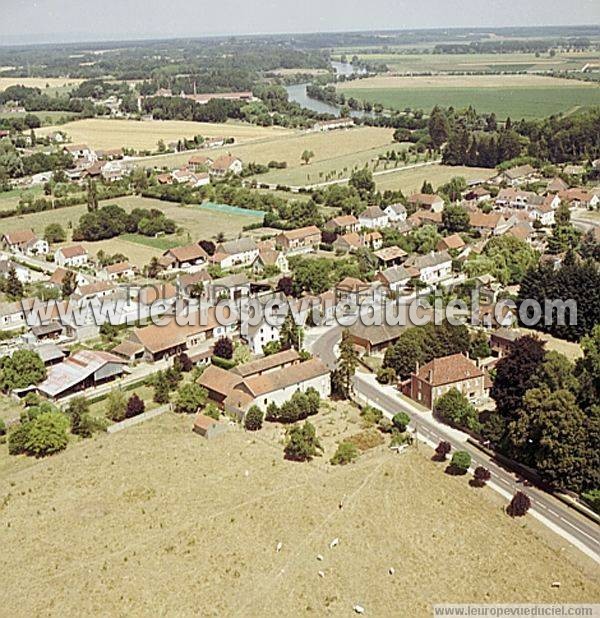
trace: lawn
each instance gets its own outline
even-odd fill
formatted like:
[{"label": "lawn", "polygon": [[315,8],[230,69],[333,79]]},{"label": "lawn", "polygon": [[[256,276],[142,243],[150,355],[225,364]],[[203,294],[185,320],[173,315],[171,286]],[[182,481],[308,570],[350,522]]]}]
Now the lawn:
[{"label": "lawn", "polygon": [[233,137],[236,141],[243,142],[274,136],[290,134],[291,131],[277,127],[259,127],[254,125],[238,123],[204,123],[189,121],[145,121],[93,118],[76,121],[58,126],[48,126],[37,130],[37,134],[46,135],[58,129],[66,132],[72,143],[85,143],[96,149],[104,149],[124,147],[140,150],[156,150],[158,140],[163,140],[165,144],[185,138],[191,139],[196,135],[207,137]]},{"label": "lawn", "polygon": [[406,196],[419,191],[424,181],[426,180],[432,183],[435,188],[447,182],[452,178],[458,176],[463,176],[466,180],[487,179],[496,174],[496,170],[485,168],[477,168],[457,166],[455,167],[436,164],[420,167],[378,176],[375,177],[376,184],[378,191],[393,190],[402,190]]},{"label": "lawn", "polygon": [[[335,159],[346,158],[345,166],[353,161],[360,162],[371,156],[375,150],[385,150],[392,147],[393,129],[362,127],[348,130],[342,130],[325,133],[305,133],[297,132],[283,136],[275,135],[270,139],[265,139],[249,144],[235,145],[209,151],[211,155],[216,156],[225,152],[230,152],[242,159],[244,163],[253,162],[265,164],[273,160],[287,162],[288,169],[275,171],[256,177],[258,181],[281,176],[286,178],[293,171],[304,167],[301,157],[304,150],[311,150],[315,155],[311,162],[312,167],[318,163],[329,170],[336,169]],[[140,160],[140,165],[173,166],[185,164],[190,156],[188,152],[164,157],[153,157]],[[298,179],[301,184],[304,170],[298,173]],[[330,167],[326,166],[330,160]],[[399,144],[394,145],[399,148]]]},{"label": "lawn", "polygon": [[[449,477],[422,446],[399,456],[380,446],[366,453],[353,465],[334,468],[327,463],[333,452],[332,436],[327,436],[325,456],[307,464],[284,461],[280,443],[281,429],[266,429],[253,436],[235,428],[209,442],[191,432],[191,418],[168,413],[129,430],[71,444],[65,452],[45,460],[13,458],[15,473],[6,468],[6,446],[0,446],[0,522],[5,550],[0,558],[3,581],[0,598],[5,615],[158,615],[267,616],[276,612],[288,616],[349,616],[357,602],[372,616],[430,616],[433,602],[505,602],[542,603],[599,602],[598,572],[530,518],[513,522],[501,511],[504,501],[487,489],[471,489],[465,477]],[[355,435],[361,428],[336,412],[318,422],[320,435],[336,425],[347,425]],[[337,548],[328,548],[333,538],[340,539]],[[551,588],[552,581],[561,581],[561,588]]]},{"label": "lawn", "polygon": [[402,77],[382,76],[341,84],[337,88],[349,97],[381,103],[386,108],[402,110],[408,108],[429,110],[435,106],[462,108],[472,105],[478,111],[484,113],[495,112],[499,118],[538,118],[583,107],[600,104],[600,85],[569,80],[529,75],[485,76],[441,76],[431,77]]}]

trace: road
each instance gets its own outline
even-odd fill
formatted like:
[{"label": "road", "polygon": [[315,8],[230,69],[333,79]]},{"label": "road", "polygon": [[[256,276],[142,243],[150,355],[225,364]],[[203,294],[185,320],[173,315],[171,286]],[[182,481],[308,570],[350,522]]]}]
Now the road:
[{"label": "road", "polygon": [[[454,450],[468,451],[472,458],[472,468],[482,465],[491,471],[492,477],[489,485],[508,499],[518,490],[525,491],[531,499],[532,505],[530,513],[548,527],[570,542],[579,549],[600,564],[600,536],[598,526],[591,521],[550,494],[520,478],[514,473],[502,467],[493,458],[466,442],[468,435],[442,424],[436,420],[429,411],[425,412],[421,410],[409,400],[398,393],[395,387],[379,385],[372,375],[357,373],[354,384],[355,394],[379,408],[389,418],[401,410],[407,413],[413,419],[410,428],[417,433],[419,439],[433,446],[443,440],[449,442]],[[312,352],[332,369],[336,363],[335,348],[341,336],[341,326],[334,326],[325,332],[312,343]]]}]

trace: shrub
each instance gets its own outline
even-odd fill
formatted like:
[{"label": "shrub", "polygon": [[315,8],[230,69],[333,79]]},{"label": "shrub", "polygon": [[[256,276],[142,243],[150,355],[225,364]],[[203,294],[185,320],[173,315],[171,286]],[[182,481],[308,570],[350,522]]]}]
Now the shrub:
[{"label": "shrub", "polygon": [[482,466],[477,466],[474,471],[474,478],[476,486],[484,486],[489,479],[490,481],[491,475],[490,471],[486,468]]},{"label": "shrub", "polygon": [[512,499],[507,508],[507,512],[509,516],[514,517],[520,517],[525,515],[531,506],[531,501],[529,497],[524,493],[518,490],[514,495]]},{"label": "shrub", "polygon": [[4,436],[6,433],[6,425],[3,419],[0,418],[0,436]]},{"label": "shrub", "polygon": [[400,446],[407,444],[409,445],[413,443],[413,437],[410,433],[400,432],[397,430],[392,430],[392,436],[390,442],[390,447]]},{"label": "shrub", "polygon": [[475,430],[479,428],[479,423],[477,411],[464,395],[455,388],[453,388],[437,399],[434,404],[434,414],[444,421],[455,426],[471,430]]},{"label": "shrub", "polygon": [[366,406],[361,410],[360,415],[363,420],[363,425],[367,427],[373,426],[381,421],[383,417],[383,413],[379,410],[371,406]]},{"label": "shrub", "polygon": [[203,413],[204,415],[214,419],[215,420],[219,420],[220,416],[220,412],[218,408],[214,403],[210,402],[204,407]]},{"label": "shrub", "polygon": [[190,358],[185,352],[181,352],[178,356],[175,357],[174,362],[174,367],[176,364],[181,372],[188,372],[192,370],[194,365]]},{"label": "shrub", "polygon": [[410,417],[404,412],[400,412],[395,414],[392,420],[393,425],[400,431],[402,432],[406,431],[406,429],[410,422]]},{"label": "shrub", "polygon": [[26,452],[26,444],[28,437],[30,422],[26,422],[20,424],[9,432],[8,437],[8,452],[12,455],[17,455]]},{"label": "shrub", "polygon": [[378,369],[376,376],[376,380],[382,384],[390,384],[394,382],[396,377],[395,371],[390,367],[382,367]]},{"label": "shrub", "polygon": [[145,411],[145,404],[143,400],[136,394],[138,393],[133,393],[127,402],[125,414],[127,419],[141,414]]},{"label": "shrub", "polygon": [[451,467],[455,470],[463,474],[466,473],[471,464],[471,457],[469,453],[465,451],[456,451],[453,455],[451,459]]},{"label": "shrub", "polygon": [[252,431],[256,431],[262,429],[263,418],[263,414],[259,407],[254,404],[248,411],[245,416],[244,421],[244,426],[246,430]]},{"label": "shrub", "polygon": [[229,338],[225,337],[221,337],[215,342],[213,350],[214,355],[227,360],[231,360],[233,356],[234,351],[234,347],[233,343]]},{"label": "shrub", "polygon": [[583,500],[590,506],[590,508],[600,515],[600,489],[595,489],[583,493],[582,496]]},{"label": "shrub", "polygon": [[223,369],[227,370],[231,369],[236,366],[236,362],[232,359],[226,359],[219,356],[213,355],[211,359],[212,364]]},{"label": "shrub", "polygon": [[106,409],[106,413],[107,417],[116,422],[122,421],[125,418],[127,402],[124,394],[122,390],[117,388],[111,390],[107,398]]},{"label": "shrub", "polygon": [[440,461],[444,461],[451,450],[451,446],[449,442],[445,441],[441,441],[436,448],[435,451],[437,457]]},{"label": "shrub", "polygon": [[194,383],[190,383],[184,385],[179,391],[174,408],[177,413],[194,413],[206,403],[207,397],[207,392],[200,386]]},{"label": "shrub", "polygon": [[394,428],[392,423],[388,418],[384,417],[379,420],[379,421],[377,425],[378,429],[383,433],[391,433],[393,429]]},{"label": "shrub", "polygon": [[344,441],[339,444],[335,453],[331,459],[331,463],[334,465],[345,465],[356,460],[359,455],[359,451],[355,444],[345,441]]}]

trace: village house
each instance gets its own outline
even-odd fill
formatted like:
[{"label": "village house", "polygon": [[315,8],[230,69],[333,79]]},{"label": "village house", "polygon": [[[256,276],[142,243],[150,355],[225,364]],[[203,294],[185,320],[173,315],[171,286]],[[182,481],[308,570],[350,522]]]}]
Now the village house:
[{"label": "village house", "polygon": [[65,396],[109,381],[121,376],[125,371],[125,363],[123,359],[113,354],[104,351],[86,350],[79,350],[63,361],[48,368],[46,379],[36,387],[37,391],[50,399],[55,400]]},{"label": "village house", "polygon": [[374,250],[380,249],[383,244],[383,239],[380,233],[376,231],[361,234],[352,232],[337,237],[332,246],[335,251],[345,253],[354,252],[362,248],[368,248]]},{"label": "village house", "polygon": [[487,201],[491,199],[491,192],[487,189],[480,186],[470,189],[465,192],[464,197],[467,201],[471,201],[479,204],[480,203]]},{"label": "village house", "polygon": [[494,235],[502,235],[509,229],[512,224],[502,213],[495,212],[487,214],[482,212],[474,212],[469,214],[469,223],[473,230],[479,233],[483,236]]},{"label": "village house", "polygon": [[484,398],[486,394],[485,374],[475,363],[462,354],[456,354],[434,359],[421,367],[417,367],[410,379],[410,394],[411,398],[432,410],[436,400],[454,387],[465,396],[470,402],[476,402]]},{"label": "village house", "polygon": [[509,328],[500,328],[492,332],[490,336],[490,347],[493,355],[499,358],[501,358],[511,353],[517,340],[524,335],[523,333],[517,329]]},{"label": "village house", "polygon": [[424,284],[435,284],[451,276],[452,272],[452,259],[447,251],[433,252],[422,256],[414,255],[408,258],[404,265],[411,274],[418,277]]},{"label": "village house", "polygon": [[276,242],[277,246],[281,247],[286,254],[298,254],[307,253],[317,250],[322,240],[321,231],[314,225],[284,231],[276,237]]},{"label": "village house", "polygon": [[389,218],[387,214],[383,212],[379,206],[371,206],[361,213],[359,215],[358,219],[360,228],[375,229],[388,227],[389,223]]},{"label": "village house", "polygon": [[87,284],[78,285],[71,296],[72,299],[82,305],[87,302],[94,300],[101,300],[113,295],[117,289],[111,282],[105,281],[99,281]]},{"label": "village house", "polygon": [[242,332],[242,339],[246,341],[251,351],[254,355],[260,355],[264,354],[264,347],[269,343],[279,341],[281,329],[277,324],[270,324],[264,320],[262,322],[256,325],[250,324],[247,328],[246,332]]},{"label": "village house", "polygon": [[135,275],[135,268],[126,261],[113,264],[107,265],[98,272],[98,277],[103,280],[108,281],[114,281],[126,279],[132,279]]},{"label": "village house", "polygon": [[387,206],[384,210],[384,212],[388,217],[390,223],[400,223],[406,221],[407,217],[407,212],[406,208],[403,204],[399,203],[395,203]]},{"label": "village house", "polygon": [[250,293],[250,281],[244,272],[238,273],[215,279],[207,283],[206,286],[208,297],[211,302],[216,302],[222,299],[235,300],[248,297]]},{"label": "village house", "polygon": [[228,426],[226,423],[216,420],[211,417],[207,416],[200,412],[198,412],[195,417],[193,424],[193,431],[207,439],[212,439],[224,433],[228,430]]},{"label": "village house", "polygon": [[324,132],[332,130],[341,129],[346,129],[354,127],[355,125],[353,118],[349,117],[340,117],[334,119],[316,122],[311,129],[316,132]]},{"label": "village house", "polygon": [[255,261],[259,253],[259,249],[256,243],[252,238],[247,237],[243,237],[238,239],[219,243],[216,245],[214,254],[210,258],[210,262],[217,265],[224,270],[240,266],[249,266]]},{"label": "village house", "polygon": [[73,272],[75,275],[75,281],[77,286],[86,285],[92,283],[92,277],[81,272],[77,271],[70,271],[61,267],[57,267],[48,280],[44,282],[46,286],[61,290],[64,279],[68,272]]},{"label": "village house", "polygon": [[512,226],[506,233],[508,235],[528,243],[528,244],[532,244],[534,240],[535,236],[535,231],[533,227],[530,223],[526,222],[521,222]]},{"label": "village house", "polygon": [[198,244],[192,244],[187,246],[171,248],[163,253],[163,258],[160,263],[166,266],[166,270],[197,270],[205,265],[209,257],[202,247]]},{"label": "village house", "polygon": [[15,254],[29,255],[31,256],[48,254],[49,250],[48,242],[44,239],[38,238],[32,230],[18,230],[4,233],[2,239],[3,248]]},{"label": "village house", "polygon": [[325,225],[325,229],[336,232],[340,231],[343,232],[354,232],[358,230],[359,226],[358,219],[354,215],[348,214],[350,215],[341,215],[333,218],[328,221]]},{"label": "village house", "polygon": [[467,245],[459,234],[456,233],[451,235],[444,237],[437,243],[436,249],[439,251],[455,251],[459,252],[463,250]]},{"label": "village house", "polygon": [[266,249],[261,249],[252,265],[253,272],[257,274],[262,274],[267,267],[276,267],[280,273],[289,273],[289,264],[286,256],[282,251]]},{"label": "village house", "polygon": [[505,182],[511,186],[518,186],[536,178],[537,176],[537,171],[530,164],[523,165],[511,168],[500,173],[496,180],[499,182]]},{"label": "village house", "polygon": [[209,157],[204,155],[197,154],[190,157],[188,161],[188,167],[192,169],[195,173],[203,172],[207,172],[210,168],[213,163],[213,159]]},{"label": "village house", "polygon": [[597,192],[590,191],[580,188],[573,188],[562,192],[558,196],[560,199],[568,204],[570,208],[581,208],[592,209],[597,207],[600,203],[600,198]]},{"label": "village house", "polygon": [[79,167],[89,166],[96,162],[98,159],[96,152],[86,144],[68,144],[63,147],[63,151],[69,154],[73,157],[75,164]]},{"label": "village house", "polygon": [[186,167],[182,167],[172,171],[171,174],[172,181],[179,184],[186,184],[193,188],[204,186],[210,184],[210,178],[208,173],[204,172],[195,172]]},{"label": "village house", "polygon": [[262,375],[285,369],[293,365],[301,363],[301,357],[293,347],[274,354],[236,366],[231,371],[242,378],[246,378],[257,375]]},{"label": "village house", "polygon": [[349,327],[349,334],[354,347],[368,356],[383,353],[389,346],[394,344],[405,330],[405,326],[397,325],[389,325],[385,323],[366,326],[361,321],[357,321]]},{"label": "village house", "polygon": [[374,251],[375,256],[384,267],[389,267],[394,265],[398,265],[404,262],[408,254],[398,246],[394,245]]},{"label": "village house", "polygon": [[23,265],[13,261],[4,256],[0,257],[0,277],[7,277],[13,269],[17,278],[24,285],[31,283],[34,279],[34,274],[32,270]]},{"label": "village house", "polygon": [[336,296],[339,302],[344,302],[359,303],[362,299],[367,299],[371,296],[372,292],[370,284],[354,277],[346,277],[335,286]]},{"label": "village house", "polygon": [[554,225],[555,219],[555,211],[550,203],[544,203],[543,204],[536,206],[531,209],[531,214],[534,219],[540,222],[542,226],[547,227]]},{"label": "village house", "polygon": [[243,167],[242,160],[229,154],[228,154],[227,155],[223,155],[214,160],[210,168],[210,174],[218,177],[222,177],[230,173],[237,175],[241,174]]},{"label": "village house", "polygon": [[393,266],[380,272],[376,275],[376,279],[382,283],[389,291],[395,294],[403,291],[406,287],[412,277],[411,273],[407,269],[402,266]]},{"label": "village house", "polygon": [[417,210],[427,210],[436,213],[442,213],[444,206],[444,200],[439,195],[433,194],[415,193],[408,198],[408,204]]},{"label": "village house", "polygon": [[547,192],[552,193],[560,193],[567,190],[570,186],[563,179],[559,177],[555,177],[549,181],[546,188]]},{"label": "village house", "polygon": [[63,247],[56,250],[54,256],[54,260],[57,265],[64,268],[76,268],[87,265],[89,256],[88,251],[81,245],[72,245],[74,246]]}]

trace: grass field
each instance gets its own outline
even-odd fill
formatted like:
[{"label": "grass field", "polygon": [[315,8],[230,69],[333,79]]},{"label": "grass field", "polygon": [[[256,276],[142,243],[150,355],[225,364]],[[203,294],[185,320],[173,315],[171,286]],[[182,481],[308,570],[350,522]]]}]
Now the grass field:
[{"label": "grass field", "polygon": [[392,173],[374,177],[378,191],[393,190],[402,190],[406,196],[419,191],[424,181],[426,180],[432,183],[435,188],[449,181],[451,178],[459,176],[463,177],[467,180],[486,179],[496,174],[495,170],[486,168],[476,168],[457,166],[455,167],[436,164],[425,166]]},{"label": "grass field", "polygon": [[[38,117],[42,123],[42,126],[51,126],[64,121],[64,123],[72,121],[76,119],[78,115],[70,112],[48,111],[35,111],[30,113]],[[24,118],[26,114],[18,112],[4,112],[0,114],[0,119],[9,118]]]},{"label": "grass field", "polygon": [[[131,196],[104,201],[100,205],[117,204],[127,211],[137,208],[156,208],[162,210],[166,216],[173,219],[183,229],[181,233],[156,239],[135,235],[128,235],[95,242],[87,242],[81,243],[94,255],[101,249],[109,253],[124,253],[132,263],[140,267],[146,264],[154,256],[161,255],[163,251],[172,246],[183,245],[204,238],[214,238],[219,232],[223,232],[227,238],[236,238],[244,226],[260,220],[260,216],[248,210],[248,214],[234,214],[227,212],[218,212],[200,207],[182,207],[176,204],[157,200]],[[86,204],[67,208],[23,215],[1,220],[2,232],[20,229],[32,229],[41,236],[49,223],[60,223],[66,229],[75,228],[80,218],[87,210]]]},{"label": "grass field", "polygon": [[[538,57],[533,53],[481,54],[435,54],[377,53],[373,54],[363,53],[357,53],[360,60],[375,63],[385,63],[391,71],[404,74],[409,73],[442,72],[464,72],[475,71],[479,72],[524,71],[580,71],[587,63],[600,61],[600,55],[589,52],[581,53],[559,53],[552,57],[547,54],[542,54]],[[339,55],[333,58],[338,59]]]},{"label": "grass field", "polygon": [[43,191],[42,187],[35,187],[27,190],[19,189],[14,189],[4,192],[0,192],[0,210],[10,210],[15,209],[18,205],[20,198],[27,195],[40,196]]},{"label": "grass field", "polygon": [[17,77],[0,77],[0,91],[4,90],[10,86],[15,85],[22,85],[28,87],[34,87],[39,88],[43,91],[47,90],[53,93],[56,89],[73,88],[83,81],[82,79],[72,78],[39,78]]},{"label": "grass field", "polygon": [[37,134],[46,135],[58,129],[67,133],[73,143],[85,143],[96,149],[105,149],[123,147],[133,148],[137,150],[156,150],[158,140],[162,139],[166,143],[185,138],[191,139],[196,135],[207,137],[233,137],[236,141],[243,142],[267,137],[291,134],[291,131],[277,127],[263,127],[239,123],[203,123],[188,121],[143,121],[94,118],[76,121],[58,126],[50,126],[37,130]]},{"label": "grass field", "polygon": [[[7,615],[144,615],[267,616],[276,612],[288,616],[351,616],[354,603],[364,605],[369,616],[430,616],[433,602],[599,602],[598,572],[539,527],[531,517],[513,522],[502,512],[503,501],[487,489],[471,489],[466,478],[443,475],[443,465],[433,463],[423,446],[398,457],[380,446],[362,455],[357,464],[335,468],[326,463],[334,450],[333,428],[345,424],[353,433],[361,429],[339,413],[317,420],[319,434],[325,434],[325,456],[305,465],[282,459],[281,430],[268,428],[253,436],[236,429],[209,442],[191,432],[191,418],[168,413],[132,429],[69,445],[64,453],[42,461],[15,457],[14,472],[5,471],[0,480],[0,522],[5,550],[0,558],[3,579],[0,600]],[[8,456],[4,445],[0,449],[0,471]],[[331,539],[338,537],[339,546],[329,549]],[[561,588],[550,587],[558,579]]]},{"label": "grass field", "polygon": [[562,112],[568,112],[577,108],[600,104],[600,85],[569,80],[530,75],[480,76],[441,76],[431,77],[404,77],[380,76],[339,85],[337,89],[347,96],[379,103],[390,109],[403,109],[408,108],[429,110],[436,105],[447,107],[463,108],[471,105],[483,113],[495,112],[499,118],[530,118],[543,117]]},{"label": "grass field", "polygon": [[[333,170],[342,171],[345,166],[350,171],[354,165],[361,167],[376,155],[392,148],[401,149],[401,145],[392,143],[393,130],[373,127],[362,127],[344,131],[333,131],[329,133],[300,133],[258,141],[251,144],[229,146],[223,149],[216,149],[210,153],[230,152],[239,157],[246,163],[251,162],[266,164],[271,160],[286,161],[288,165],[287,169],[275,170],[255,177],[257,181],[302,184],[306,182],[309,174],[311,182],[319,182],[319,171],[326,173]],[[186,163],[190,157],[189,152],[163,157],[151,157],[140,160],[139,165],[174,166]],[[308,166],[304,165],[300,158],[304,150],[311,150],[315,155]]]}]

